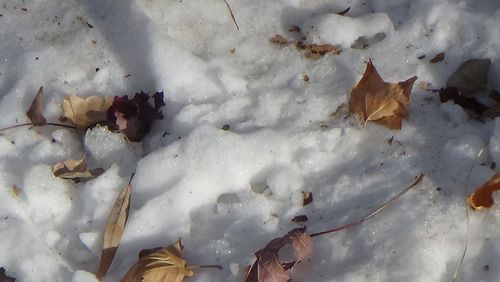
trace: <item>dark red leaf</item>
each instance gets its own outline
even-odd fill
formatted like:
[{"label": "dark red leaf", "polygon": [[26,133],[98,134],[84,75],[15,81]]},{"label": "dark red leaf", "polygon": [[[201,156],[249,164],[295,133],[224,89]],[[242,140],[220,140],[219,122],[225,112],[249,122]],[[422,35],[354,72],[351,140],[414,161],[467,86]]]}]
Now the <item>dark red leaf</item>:
[{"label": "dark red leaf", "polygon": [[293,217],[291,220],[291,221],[296,222],[304,222],[308,221],[308,219],[307,215],[300,215]]},{"label": "dark red leaf", "polygon": [[[136,93],[135,96],[131,100],[126,96],[119,97],[115,96],[112,106],[108,110],[107,117],[109,122],[113,124],[126,135],[129,140],[134,141],[139,141],[148,134],[154,121],[163,118],[163,114],[161,112],[161,108],[166,105],[163,100],[163,92],[156,92],[152,97],[141,91],[140,93]],[[153,98],[154,106],[149,103],[150,98]]]}]

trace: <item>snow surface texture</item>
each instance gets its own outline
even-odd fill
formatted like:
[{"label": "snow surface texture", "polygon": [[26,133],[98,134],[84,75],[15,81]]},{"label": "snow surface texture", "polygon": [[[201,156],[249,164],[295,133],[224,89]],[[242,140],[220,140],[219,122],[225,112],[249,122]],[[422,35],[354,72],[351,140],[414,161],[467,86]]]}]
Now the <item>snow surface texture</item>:
[{"label": "snow surface texture", "polygon": [[[165,90],[165,120],[158,121],[142,143],[130,144],[119,135],[98,127],[86,133],[83,139],[71,130],[50,128],[15,129],[0,138],[0,266],[19,281],[94,281],[99,260],[104,224],[118,193],[135,170],[130,216],[122,241],[105,281],[118,281],[135,261],[141,249],[167,245],[182,237],[185,258],[192,264],[221,264],[223,270],[199,269],[189,281],[241,281],[245,267],[253,261],[253,253],[273,238],[301,225],[290,221],[295,215],[308,214],[307,230],[315,232],[356,220],[397,193],[422,172],[427,175],[422,183],[383,212],[363,224],[338,233],[314,238],[314,255],[293,268],[293,281],[450,281],[459,262],[467,238],[464,185],[472,168],[468,191],[482,183],[495,173],[490,164],[500,162],[500,122],[472,120],[457,104],[441,104],[437,96],[416,87],[423,81],[438,89],[461,62],[471,58],[491,58],[490,85],[499,90],[500,58],[500,2],[493,0],[391,0],[361,1],[279,0],[229,1],[241,30],[237,32],[223,1],[96,1],[29,1],[9,0],[0,5],[0,128],[27,121],[25,113],[38,87],[44,86],[47,119],[55,122],[61,113],[60,104],[64,95],[130,95],[139,91]],[[364,128],[343,114],[330,115],[348,100],[349,92],[361,75],[370,57],[384,79],[396,83],[417,74],[408,118],[399,132],[371,124]],[[458,281],[500,281],[500,205],[489,210],[470,213],[469,247]],[[343,53],[311,61],[293,47],[278,48],[267,41],[273,34],[293,35],[287,31],[291,25],[300,26],[313,42],[339,44]],[[91,165],[105,168],[105,173],[90,182],[78,184],[52,176],[51,167],[57,161],[78,157],[84,149]],[[302,191],[312,191],[314,203],[302,208]],[[428,62],[438,52],[446,52],[445,60],[434,65]],[[350,48],[361,36],[365,40],[361,48]],[[334,14],[351,6],[346,18]],[[20,188],[20,195],[13,194],[13,184]],[[231,129],[220,130],[226,123]]]}]

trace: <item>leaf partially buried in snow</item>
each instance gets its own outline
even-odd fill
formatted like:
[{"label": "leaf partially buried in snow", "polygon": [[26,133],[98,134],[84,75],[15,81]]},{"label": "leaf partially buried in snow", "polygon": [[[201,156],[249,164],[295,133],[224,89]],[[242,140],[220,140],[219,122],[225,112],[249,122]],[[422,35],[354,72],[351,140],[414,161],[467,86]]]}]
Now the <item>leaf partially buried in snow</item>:
[{"label": "leaf partially buried in snow", "polygon": [[[245,275],[245,282],[284,282],[289,281],[290,277],[287,272],[287,270],[292,268],[296,264],[312,254],[312,241],[310,236],[306,232],[305,228],[298,228],[292,230],[282,237],[273,239],[262,249],[255,253],[256,259]],[[278,253],[287,245],[291,245],[295,253],[295,257],[292,261],[286,262],[282,261]]]},{"label": "leaf partially buried in snow", "polygon": [[492,207],[494,203],[493,197],[492,193],[500,189],[500,173],[497,173],[487,182],[480,187],[476,189],[473,193],[468,196],[467,200],[472,209],[477,209],[488,208]]},{"label": "leaf partially buried in snow", "polygon": [[401,129],[402,119],[407,116],[412,86],[418,77],[414,76],[405,81],[397,83],[388,83],[383,81],[374,66],[371,60],[367,63],[366,70],[358,84],[351,90],[351,94],[349,102],[349,111],[359,116],[365,124],[369,121],[372,121],[392,129]]},{"label": "leaf partially buried in snow", "polygon": [[129,270],[121,282],[134,282],[138,281],[149,282],[154,282],[158,281],[167,282],[181,282],[185,277],[189,277],[193,275],[192,271],[187,264],[187,263],[181,256],[182,245],[180,241],[178,241],[174,244],[164,248],[159,248],[147,250],[142,250],[139,255],[139,261],[133,266]]},{"label": "leaf partially buried in snow", "polygon": [[444,103],[450,100],[459,105],[463,108],[471,111],[479,115],[481,115],[487,111],[489,108],[478,101],[473,97],[467,97],[463,95],[457,87],[450,87],[443,88],[439,90],[440,102]]},{"label": "leaf partially buried in snow", "polygon": [[29,109],[26,114],[35,126],[41,126],[47,124],[47,122],[43,114],[42,95],[43,97],[43,87],[40,87]]},{"label": "leaf partially buried in snow", "polygon": [[120,243],[121,239],[128,217],[130,205],[131,187],[131,182],[133,175],[132,175],[127,185],[123,189],[118,196],[113,207],[106,223],[102,247],[101,259],[99,269],[96,276],[100,279],[105,276],[106,273],[113,260],[115,254]]},{"label": "leaf partially buried in snow", "polygon": [[112,97],[108,96],[101,97],[99,96],[91,96],[83,98],[75,95],[65,96],[62,103],[63,113],[63,118],[68,119],[80,129],[86,129],[90,126],[97,123],[102,122],[107,120],[107,112],[113,101]]},{"label": "leaf partially buried in snow", "polygon": [[[149,132],[154,121],[163,118],[161,111],[161,108],[166,105],[163,101],[163,92],[157,92],[151,97],[147,93],[141,92],[135,94],[134,98],[130,100],[127,96],[115,97],[111,107],[109,109],[107,115],[108,121],[116,125],[116,127],[124,133],[130,141],[139,141],[146,136]],[[148,102],[153,97],[154,106]]]},{"label": "leaf partially buried in snow", "polygon": [[455,87],[459,90],[461,95],[466,96],[470,96],[480,91],[487,89],[489,66],[490,68],[490,59],[471,59],[462,63],[452,75],[448,79],[446,85],[448,87]]},{"label": "leaf partially buried in snow", "polygon": [[57,163],[53,165],[52,170],[55,176],[61,178],[67,179],[71,179],[77,182],[89,180],[98,176],[103,172],[103,168],[99,168],[91,170],[87,167],[85,160],[83,158],[79,160],[72,160],[72,159]]}]

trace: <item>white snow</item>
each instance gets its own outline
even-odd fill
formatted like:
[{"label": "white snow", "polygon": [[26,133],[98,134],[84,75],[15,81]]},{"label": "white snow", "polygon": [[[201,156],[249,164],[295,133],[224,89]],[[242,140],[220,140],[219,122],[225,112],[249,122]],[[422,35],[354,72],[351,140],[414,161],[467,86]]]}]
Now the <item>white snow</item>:
[{"label": "white snow", "polygon": [[[374,1],[228,0],[240,27],[238,32],[223,1],[96,1],[57,0],[49,1],[11,0],[0,4],[0,128],[28,122],[25,113],[39,87],[44,86],[46,119],[56,122],[61,113],[60,103],[65,95],[131,95],[140,91],[165,91],[164,119],[155,123],[150,134],[140,143],[128,143],[122,135],[97,127],[80,136],[72,130],[52,127],[12,129],[0,137],[0,266],[17,281],[95,281],[105,221],[118,194],[134,171],[130,215],[120,246],[105,281],[118,281],[136,261],[140,249],[169,245],[180,237],[185,247],[183,255],[190,264],[220,264],[224,269],[198,269],[189,281],[242,281],[246,267],[252,262],[254,253],[272,239],[303,225],[290,221],[295,215],[308,215],[307,231],[317,232],[356,220],[398,193],[422,171],[426,175],[423,182],[375,217],[359,225],[340,232],[314,238],[314,255],[292,269],[292,281],[451,281],[468,239],[468,250],[457,281],[500,281],[500,206],[470,213],[469,229],[466,220],[465,195],[494,175],[500,162],[500,121],[472,119],[461,107],[450,102],[441,105],[437,94],[419,89],[419,83],[428,83],[432,89],[439,89],[462,62],[471,58],[491,58],[490,87],[500,89],[500,34],[500,2],[493,0],[380,0]],[[342,109],[370,57],[385,81],[396,82],[418,75],[411,97],[409,115],[398,132],[373,124],[362,127]],[[311,60],[294,47],[278,47],[269,43],[269,38],[278,33],[292,39],[298,34],[288,31],[292,25],[300,26],[309,43],[341,45],[342,53]],[[83,184],[54,177],[50,166],[59,161],[79,158],[84,151],[91,167],[104,167],[105,173]],[[315,201],[302,208],[302,191],[311,191]],[[446,52],[444,61],[432,65],[428,61],[440,52]],[[351,7],[345,17],[335,14]]]}]

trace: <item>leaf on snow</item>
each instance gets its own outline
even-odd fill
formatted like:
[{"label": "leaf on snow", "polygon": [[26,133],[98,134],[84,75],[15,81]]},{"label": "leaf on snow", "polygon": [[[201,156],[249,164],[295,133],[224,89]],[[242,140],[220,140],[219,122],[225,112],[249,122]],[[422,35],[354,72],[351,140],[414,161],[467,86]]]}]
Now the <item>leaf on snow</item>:
[{"label": "leaf on snow", "polygon": [[42,113],[43,111],[42,99],[43,93],[43,87],[40,87],[29,109],[26,114],[35,126],[42,126],[47,124],[47,122],[45,118]]},{"label": "leaf on snow", "polygon": [[52,169],[54,176],[65,179],[71,179],[77,182],[86,181],[96,177],[103,173],[103,168],[99,168],[91,170],[88,167],[83,157],[82,159],[78,160],[71,160],[73,159],[62,161],[64,162],[59,162],[53,165]]},{"label": "leaf on snow", "polygon": [[430,63],[437,63],[444,60],[445,56],[445,52],[441,52],[437,54],[436,53],[435,57],[433,57],[430,61]]},{"label": "leaf on snow", "polygon": [[472,193],[468,196],[467,200],[472,209],[476,209],[489,208],[493,206],[494,200],[492,195],[494,191],[500,190],[500,173],[497,173],[487,182],[477,189]]},{"label": "leaf on snow", "polygon": [[5,269],[2,267],[0,267],[0,282],[15,282],[16,279],[5,274]]},{"label": "leaf on snow", "polygon": [[65,97],[64,98],[62,103],[63,113],[63,118],[68,119],[80,129],[86,130],[90,126],[97,123],[102,122],[107,120],[107,112],[113,102],[112,97],[108,96],[101,97],[99,96],[91,96],[83,98],[75,95],[70,95]]},{"label": "leaf on snow", "polygon": [[[264,248],[255,253],[256,259],[247,272],[245,276],[245,282],[285,282],[290,280],[287,270],[292,268],[296,264],[312,254],[312,241],[310,236],[306,232],[306,228],[296,228],[287,233],[285,236],[271,240]],[[285,262],[280,260],[279,251],[287,245],[291,245],[295,254],[295,259],[290,262]]]},{"label": "leaf on snow", "polygon": [[133,175],[132,175],[127,185],[122,190],[118,196],[113,207],[106,223],[102,247],[101,260],[98,272],[97,273],[97,278],[101,280],[105,275],[113,260],[115,254],[120,243],[121,239],[128,217],[130,205],[131,187],[131,182]]},{"label": "leaf on snow", "polygon": [[178,241],[174,244],[167,247],[142,250],[139,255],[139,261],[133,266],[129,270],[125,276],[121,281],[124,282],[137,282],[135,281],[152,282],[160,281],[167,282],[181,282],[185,277],[189,277],[193,275],[192,271],[187,264],[187,263],[181,256],[182,245],[180,241]]},{"label": "leaf on snow", "polygon": [[459,105],[463,108],[471,111],[476,113],[480,115],[484,113],[488,108],[488,107],[479,102],[473,97],[466,97],[460,92],[459,88],[450,86],[444,89],[440,89],[439,92],[440,102],[444,103],[450,100]]},{"label": "leaf on snow", "polygon": [[313,197],[312,192],[302,192],[303,196],[303,206],[305,206],[313,202]]},{"label": "leaf on snow", "polygon": [[349,102],[349,112],[358,115],[365,124],[369,121],[378,123],[392,129],[401,129],[402,121],[407,115],[407,109],[409,105],[411,90],[414,83],[417,77],[413,76],[405,81],[397,83],[388,83],[382,80],[371,60],[367,64],[366,70],[358,84],[351,90],[351,94]]},{"label": "leaf on snow", "polygon": [[[108,121],[116,125],[116,127],[124,133],[130,141],[139,141],[146,136],[149,132],[154,121],[163,118],[161,111],[161,108],[166,105],[163,101],[163,92],[157,92],[151,97],[148,94],[141,91],[140,93],[136,93],[133,99],[130,100],[126,95],[121,97],[115,96],[112,105],[108,110],[107,115]],[[154,106],[149,103],[150,98],[153,98]]]},{"label": "leaf on snow", "polygon": [[459,89],[461,95],[466,96],[470,96],[480,91],[487,89],[489,66],[490,68],[490,59],[486,58],[487,59],[471,59],[464,62],[460,65],[457,69],[448,79],[446,85],[448,87],[455,87]]}]

